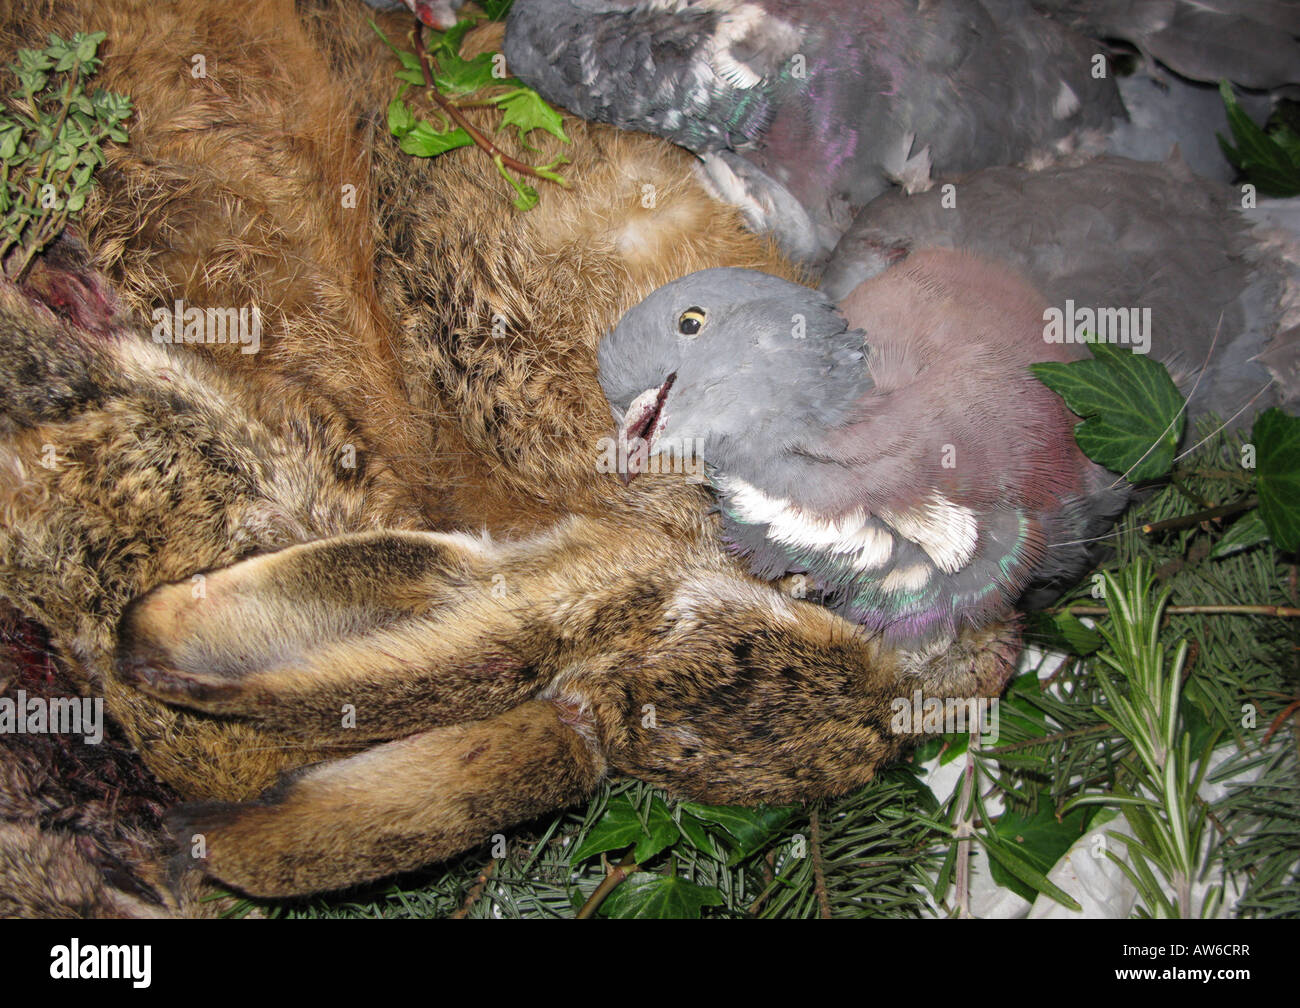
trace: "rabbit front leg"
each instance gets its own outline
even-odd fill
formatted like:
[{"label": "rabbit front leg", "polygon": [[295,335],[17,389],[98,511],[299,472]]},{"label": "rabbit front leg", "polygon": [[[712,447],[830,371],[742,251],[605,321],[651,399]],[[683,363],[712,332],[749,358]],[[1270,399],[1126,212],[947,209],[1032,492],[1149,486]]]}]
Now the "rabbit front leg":
[{"label": "rabbit front leg", "polygon": [[433,726],[491,717],[521,703],[543,686],[537,661],[522,648],[527,614],[494,597],[491,579],[498,553],[490,542],[459,534],[385,531],[345,535],[257,556],[203,576],[199,592],[191,580],[163,586],[134,601],[122,617],[116,668],[122,680],[163,701],[219,715],[242,716],[289,735],[362,741],[396,738]]},{"label": "rabbit front leg", "polygon": [[247,894],[265,898],[286,897],[347,887],[444,859],[488,838],[494,832],[587,797],[605,773],[605,761],[571,709],[541,700],[531,701],[490,719],[439,728],[378,746],[346,759],[319,764],[296,771],[258,801],[239,804],[191,804],[174,809],[169,824],[181,848],[175,864],[182,869],[195,868]]}]

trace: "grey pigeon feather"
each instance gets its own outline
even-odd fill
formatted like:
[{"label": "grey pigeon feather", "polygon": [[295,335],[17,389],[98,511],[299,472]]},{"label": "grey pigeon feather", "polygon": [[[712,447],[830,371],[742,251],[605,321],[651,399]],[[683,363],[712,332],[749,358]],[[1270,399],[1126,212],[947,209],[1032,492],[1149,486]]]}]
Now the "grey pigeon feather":
[{"label": "grey pigeon feather", "polygon": [[820,286],[835,299],[916,249],[937,246],[962,249],[1011,265],[1031,280],[1053,306],[1150,308],[1150,353],[1171,366],[1186,392],[1198,381],[1188,409],[1192,417],[1211,412],[1244,423],[1266,405],[1300,405],[1300,383],[1293,372],[1300,336],[1300,200],[1261,201],[1253,209],[1242,209],[1242,190],[1200,179],[1176,161],[1163,165],[1107,157],[1075,167],[1055,166],[1039,171],[1008,167],[984,169],[958,182],[949,193],[938,190],[912,196],[886,194],[862,210],[829,262]]},{"label": "grey pigeon feather", "polygon": [[505,50],[510,70],[549,99],[578,115],[667,137],[702,156],[706,178],[720,196],[740,205],[754,229],[775,233],[788,253],[804,261],[824,257],[847,224],[852,211],[898,180],[914,190],[929,183],[930,172],[949,174],[1022,159],[1083,128],[1106,126],[1122,110],[1113,81],[1092,76],[1096,46],[1034,12],[1025,0],[803,0],[646,0],[517,0],[508,19]]},{"label": "grey pigeon feather", "polygon": [[1291,0],[1032,0],[1035,8],[1091,37],[1124,40],[1183,76],[1212,83],[1226,78],[1244,87],[1269,90],[1300,84],[1300,5]]},{"label": "grey pigeon feather", "polygon": [[[1221,182],[1232,182],[1236,176],[1236,169],[1223,154],[1217,136],[1231,136],[1226,110],[1218,86],[1192,82],[1154,67],[1147,67],[1116,79],[1128,118],[1117,118],[1105,135],[1105,152],[1116,156],[1145,161],[1163,162],[1176,150],[1184,162],[1197,174]],[[1249,92],[1238,92],[1238,102],[1251,119],[1262,127],[1273,110],[1272,96]]]}]

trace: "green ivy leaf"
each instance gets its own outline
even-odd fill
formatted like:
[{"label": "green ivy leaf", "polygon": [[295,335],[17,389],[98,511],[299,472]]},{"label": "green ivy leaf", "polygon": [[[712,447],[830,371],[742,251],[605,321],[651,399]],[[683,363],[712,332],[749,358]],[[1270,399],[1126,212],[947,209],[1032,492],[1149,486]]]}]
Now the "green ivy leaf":
[{"label": "green ivy leaf", "polygon": [[610,801],[602,817],[587,833],[582,842],[571,854],[570,865],[575,866],[593,856],[610,851],[627,848],[640,841],[646,832],[631,802],[624,796],[617,796]]},{"label": "green ivy leaf", "polygon": [[[1179,732],[1189,739],[1191,752],[1201,752],[1214,743],[1225,730],[1225,715],[1212,701],[1195,702],[1189,691],[1184,693],[1184,702],[1181,706]],[[1208,705],[1209,711],[1204,709]]]},{"label": "green ivy leaf", "polygon": [[722,855],[717,845],[709,834],[705,825],[702,821],[679,807],[679,813],[677,823],[682,835],[694,848],[715,859],[720,859]]},{"label": "green ivy leaf", "polygon": [[633,856],[637,863],[644,864],[656,855],[671,846],[682,834],[668,807],[658,795],[653,795],[645,819],[645,834],[638,842]]},{"label": "green ivy leaf", "polygon": [[595,855],[636,845],[634,857],[638,863],[644,863],[676,841],[680,833],[665,803],[657,795],[652,799],[644,826],[640,815],[628,796],[620,795],[611,799],[600,821],[596,823],[570,857],[570,865],[576,865]]},{"label": "green ivy leaf", "polygon": [[1219,145],[1230,162],[1265,195],[1283,197],[1300,196],[1300,138],[1283,125],[1272,134],[1265,132],[1242,109],[1228,81],[1220,81],[1220,91],[1236,147],[1231,146],[1225,138],[1218,134]]},{"label": "green ivy leaf", "polygon": [[947,735],[941,736],[947,745],[942,751],[940,759],[940,765],[945,766],[950,764],[960,757],[965,757],[969,748],[969,734]]},{"label": "green ivy leaf", "polygon": [[409,155],[421,157],[432,157],[457,148],[470,145],[473,141],[463,129],[458,128],[448,131],[437,131],[425,121],[418,121],[408,133],[401,137],[399,144],[400,149]]},{"label": "green ivy leaf", "polygon": [[1168,473],[1184,429],[1183,398],[1163,365],[1144,356],[1107,343],[1089,343],[1093,359],[1032,364],[1030,369],[1043,383],[1063,397],[1068,407],[1084,420],[1075,427],[1076,441],[1089,458],[1136,483],[1156,478]]},{"label": "green ivy leaf", "polygon": [[1209,554],[1209,559],[1219,559],[1233,555],[1268,540],[1268,531],[1258,508],[1251,510],[1234,522],[1219,540]]},{"label": "green ivy leaf", "polygon": [[600,906],[600,915],[616,919],[700,919],[703,907],[721,905],[726,901],[716,887],[704,887],[682,878],[637,872],[627,878]]},{"label": "green ivy leaf", "polygon": [[762,806],[755,808],[705,805],[693,803],[681,803],[682,811],[704,822],[721,827],[732,839],[730,844],[731,854],[727,864],[734,865],[764,849],[778,836],[794,815],[796,810],[790,807],[770,807]]},{"label": "green ivy leaf", "polygon": [[513,126],[518,132],[520,139],[526,142],[528,134],[535,129],[542,129],[566,143],[570,142],[562,127],[562,116],[547,104],[536,91],[528,88],[520,88],[494,100],[503,111],[502,127]]},{"label": "green ivy leaf", "polygon": [[1276,408],[1270,408],[1256,418],[1252,432],[1252,440],[1256,449],[1256,472],[1259,500],[1259,513],[1274,543],[1282,550],[1290,552],[1300,549],[1300,418],[1291,416]]}]

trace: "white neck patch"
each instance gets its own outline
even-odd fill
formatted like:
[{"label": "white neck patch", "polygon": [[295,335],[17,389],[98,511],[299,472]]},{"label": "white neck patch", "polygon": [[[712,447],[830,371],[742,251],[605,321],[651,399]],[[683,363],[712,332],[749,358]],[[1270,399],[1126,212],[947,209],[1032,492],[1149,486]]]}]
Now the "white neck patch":
[{"label": "white neck patch", "polygon": [[738,477],[718,475],[713,481],[715,488],[739,519],[748,523],[768,525],[767,536],[770,540],[802,549],[811,549],[850,555],[853,565],[863,571],[878,569],[886,564],[892,555],[893,538],[886,530],[875,524],[863,509],[858,509],[837,520],[823,519],[797,508],[787,499],[770,496]]}]

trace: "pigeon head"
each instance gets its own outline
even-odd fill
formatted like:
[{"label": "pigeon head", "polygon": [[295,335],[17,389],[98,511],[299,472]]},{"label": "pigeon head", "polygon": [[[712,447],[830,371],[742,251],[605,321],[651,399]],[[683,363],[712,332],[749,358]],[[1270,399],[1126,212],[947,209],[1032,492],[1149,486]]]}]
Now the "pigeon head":
[{"label": "pigeon head", "polygon": [[642,452],[631,451],[625,482],[638,474],[649,459],[681,453],[700,458],[712,467],[746,470],[776,454],[797,450],[806,435],[843,425],[856,401],[870,389],[871,379],[865,366],[863,332],[851,328],[832,303],[816,291],[764,273],[738,268],[716,268],[693,273],[656,290],[624,316],[598,349],[599,379],[620,428],[619,438],[631,446],[644,442]]}]

